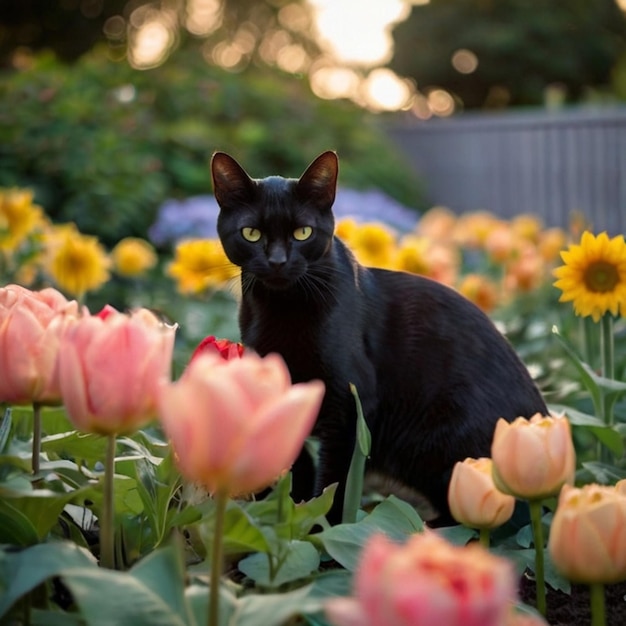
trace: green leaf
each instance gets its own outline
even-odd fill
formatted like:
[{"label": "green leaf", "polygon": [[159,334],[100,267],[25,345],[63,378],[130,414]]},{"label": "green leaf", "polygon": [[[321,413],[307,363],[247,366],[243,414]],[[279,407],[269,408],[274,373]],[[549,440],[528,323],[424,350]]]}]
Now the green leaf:
[{"label": "green leaf", "polygon": [[318,568],[320,561],[319,553],[311,543],[306,541],[289,541],[280,543],[280,563],[272,579],[270,569],[269,558],[276,558],[272,555],[259,553],[254,553],[243,559],[238,563],[238,567],[241,571],[258,584],[265,587],[278,587],[283,584],[307,577]]},{"label": "green leaf", "polygon": [[75,460],[76,462],[83,461],[92,467],[96,462],[101,461],[105,458],[106,444],[106,438],[100,435],[81,433],[77,431],[71,431],[63,433],[47,436],[42,439],[42,451],[47,453],[49,456],[54,455],[58,458],[70,458]]},{"label": "green leaf", "polygon": [[471,540],[478,537],[478,532],[474,529],[469,528],[462,525],[453,525],[455,526],[444,527],[436,529],[435,532],[439,535],[443,537],[452,544],[457,545],[464,546]]},{"label": "green leaf", "polygon": [[[61,573],[63,581],[69,588],[86,621],[89,626],[109,626],[113,623],[117,626],[186,626],[185,615],[178,615],[174,607],[170,607],[164,599],[151,588],[136,578],[132,574],[100,568],[74,568]],[[171,581],[171,576],[165,580]]]},{"label": "green leaf", "polygon": [[375,507],[372,513],[359,522],[352,524],[340,524],[313,536],[312,541],[320,541],[330,556],[348,570],[353,571],[357,564],[362,548],[369,537],[376,532],[382,532],[392,539],[403,540],[413,533],[422,531],[424,527],[423,522],[414,509],[407,503],[394,496],[390,496]]},{"label": "green leaf", "polygon": [[[295,504],[289,494],[283,487],[275,490],[265,499],[241,504],[242,507],[259,526],[270,525],[275,528],[277,536],[288,540],[305,538],[316,523],[320,523],[331,507],[338,484],[333,484],[324,489],[321,495],[304,502]],[[279,523],[279,518],[284,521]],[[283,483],[282,479],[279,486]]]},{"label": "green leaf", "polygon": [[333,597],[342,597],[351,595],[353,582],[353,574],[347,570],[341,569],[335,569],[323,572],[315,577],[313,581],[313,585],[309,597],[312,599],[318,599],[324,601]]},{"label": "green leaf", "polygon": [[594,416],[576,410],[564,405],[549,405],[550,410],[559,413],[564,413],[568,418],[572,426],[584,428],[590,432],[617,456],[621,456],[624,451],[624,441],[623,434],[619,432],[617,428],[607,425],[600,419]]},{"label": "green leaf", "polygon": [[[260,524],[253,518],[237,503],[231,500],[228,504],[224,521],[223,547],[226,554],[234,554],[246,552],[268,552],[270,547]],[[209,515],[200,525],[201,534],[205,545],[208,545],[208,540],[213,536],[214,528],[214,508]]]},{"label": "green leaf", "polygon": [[318,612],[322,609],[322,604],[317,600],[310,597],[311,585],[293,591],[279,594],[251,595],[245,596],[239,599],[232,623],[238,626],[282,626],[289,620],[299,615]]},{"label": "green leaf", "polygon": [[[209,589],[206,585],[194,584],[186,586],[185,593],[185,598],[192,616],[189,626],[204,626],[207,622],[209,594]],[[221,626],[238,626],[233,622],[232,617],[235,611],[237,603],[237,599],[233,593],[222,584],[219,590],[219,617],[218,621]]]},{"label": "green leaf", "polygon": [[600,407],[601,399],[601,392],[595,380],[590,367],[585,363],[581,359],[574,349],[560,333],[557,327],[553,326],[552,331],[553,335],[558,341],[564,349],[567,356],[578,372],[584,385],[591,395],[593,402],[595,408]]},{"label": "green leaf", "polygon": [[130,570],[130,574],[149,589],[160,597],[177,615],[183,617],[186,623],[189,617],[184,595],[185,589],[185,570],[182,558],[182,546],[175,543],[163,548],[153,551]]},{"label": "green leaf", "polygon": [[0,497],[7,500],[11,506],[21,512],[30,522],[37,532],[39,539],[43,539],[56,523],[65,505],[85,493],[87,489],[61,493],[45,489],[39,489],[26,492],[15,491],[0,487]]},{"label": "green leaf", "polygon": [[0,618],[21,597],[52,576],[60,575],[64,570],[77,568],[86,572],[89,568],[97,570],[97,566],[94,558],[89,552],[76,546],[70,542],[53,542],[44,544],[40,544],[15,552],[0,550],[0,570],[3,582],[3,593],[0,597]]},{"label": "green leaf", "polygon": [[626,477],[626,470],[617,467],[613,465],[592,461],[587,462],[583,462],[582,467],[590,472],[593,477],[594,481],[600,484],[613,484]]},{"label": "green leaf", "polygon": [[19,546],[26,546],[35,544],[40,540],[36,529],[27,516],[4,499],[0,499],[0,544],[7,544]]},{"label": "green leaf", "polygon": [[364,477],[366,461],[370,453],[371,445],[371,435],[366,423],[356,387],[350,382],[350,388],[355,400],[357,417],[355,445],[346,481],[346,487],[341,520],[345,523],[352,523],[356,521],[362,497]]}]

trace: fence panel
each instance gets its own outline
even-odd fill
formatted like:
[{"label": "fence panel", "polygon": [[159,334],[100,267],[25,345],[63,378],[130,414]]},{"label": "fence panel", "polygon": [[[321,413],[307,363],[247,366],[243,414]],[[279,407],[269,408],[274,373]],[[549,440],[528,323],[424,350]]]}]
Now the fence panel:
[{"label": "fence panel", "polygon": [[606,230],[611,236],[626,232],[626,107],[620,108],[591,108],[493,113],[468,113],[452,118],[421,121],[412,119],[386,124],[385,129],[392,140],[406,156],[424,183],[429,204],[445,205],[457,212],[485,209],[506,218],[524,212],[538,214],[548,226],[567,226],[573,211],[581,211],[596,232]]}]

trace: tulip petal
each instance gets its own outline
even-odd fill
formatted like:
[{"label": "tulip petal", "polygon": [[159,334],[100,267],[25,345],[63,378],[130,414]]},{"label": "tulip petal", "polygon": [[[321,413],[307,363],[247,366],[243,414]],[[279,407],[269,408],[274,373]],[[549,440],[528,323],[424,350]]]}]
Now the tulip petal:
[{"label": "tulip petal", "polygon": [[278,401],[265,406],[255,418],[247,442],[248,447],[233,463],[234,488],[238,494],[253,492],[271,483],[285,470],[290,468],[302,447],[305,439],[312,429],[319,410],[325,388],[321,381],[312,381],[292,386]]}]

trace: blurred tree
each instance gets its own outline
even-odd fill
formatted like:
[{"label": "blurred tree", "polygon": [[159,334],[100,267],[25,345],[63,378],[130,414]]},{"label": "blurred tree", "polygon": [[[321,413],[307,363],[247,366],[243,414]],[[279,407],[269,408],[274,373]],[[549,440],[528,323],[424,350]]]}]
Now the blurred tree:
[{"label": "blurred tree", "polygon": [[626,17],[613,0],[431,0],[426,4],[414,6],[408,19],[394,29],[395,51],[390,67],[399,74],[414,78],[420,91],[424,93],[434,87],[446,89],[466,108],[543,104],[547,86],[556,86],[564,91],[567,102],[580,100],[588,88],[605,88],[610,84],[612,68],[626,48]]},{"label": "blurred tree", "polygon": [[89,50],[98,42],[104,40],[104,24],[112,17],[122,14],[128,0],[64,0],[57,2],[46,0],[22,0],[16,1],[4,0],[0,5],[0,66],[8,66],[15,49],[26,48],[35,51],[47,49],[52,51],[62,60],[73,61]]},{"label": "blurred tree", "polygon": [[[151,66],[160,64],[172,49],[196,41],[203,42],[202,55],[215,64],[238,69],[253,61],[297,71],[299,62],[303,69],[310,58],[319,52],[312,35],[311,7],[302,0],[64,0],[57,2],[46,0],[22,0],[15,2],[5,0],[0,3],[0,66],[9,66],[15,50],[25,48],[33,51],[50,50],[64,62],[74,61],[99,43],[107,43],[115,58],[123,58],[127,53],[132,63],[144,69],[151,64],[133,58],[133,48],[145,28],[156,24],[162,27],[170,40],[162,56],[155,59]],[[153,29],[148,35],[154,39],[159,36]]]}]

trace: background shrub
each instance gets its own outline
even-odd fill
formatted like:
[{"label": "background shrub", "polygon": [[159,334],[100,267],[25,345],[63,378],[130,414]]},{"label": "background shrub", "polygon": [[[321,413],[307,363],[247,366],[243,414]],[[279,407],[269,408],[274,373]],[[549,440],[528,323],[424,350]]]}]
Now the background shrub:
[{"label": "background shrub", "polygon": [[421,208],[419,183],[376,126],[374,117],[346,102],[322,101],[312,95],[305,79],[299,80],[268,69],[235,74],[206,64],[196,52],[183,50],[157,69],[140,72],[95,51],[72,65],[63,65],[50,56],[37,57],[22,70],[6,72],[0,85],[0,186],[33,187],[38,201],[55,221],[74,221],[82,232],[98,235],[108,246],[125,236],[145,236],[160,204],[167,198],[180,198],[211,191],[208,162],[215,149],[231,152],[254,177],[278,173],[297,177],[317,154],[330,148],[338,151],[342,164],[341,183],[356,188],[379,188],[406,205]]}]

